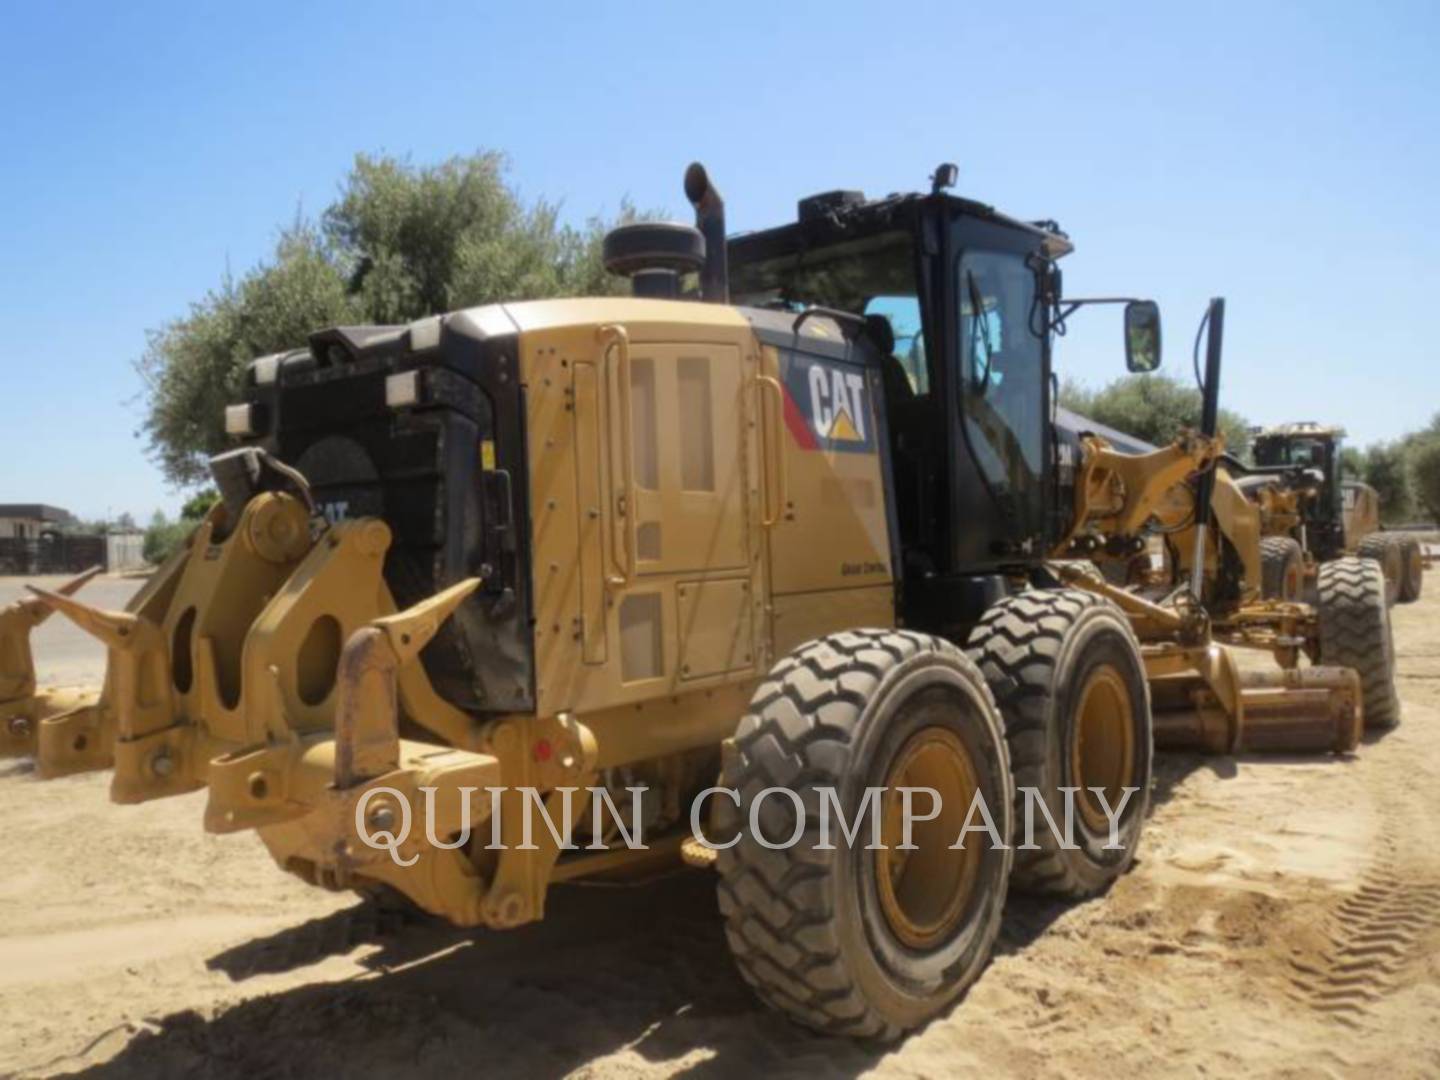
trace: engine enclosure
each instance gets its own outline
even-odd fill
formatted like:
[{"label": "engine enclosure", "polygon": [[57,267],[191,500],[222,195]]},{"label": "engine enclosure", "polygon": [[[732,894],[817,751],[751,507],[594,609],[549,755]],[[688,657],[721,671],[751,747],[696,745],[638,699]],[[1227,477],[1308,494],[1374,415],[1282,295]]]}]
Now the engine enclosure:
[{"label": "engine enclosure", "polygon": [[332,522],[372,515],[387,521],[395,536],[384,565],[384,578],[402,609],[473,575],[483,578],[483,586],[462,605],[420,656],[436,690],[459,708],[478,713],[528,711],[535,705],[523,390],[518,374],[518,333],[501,308],[491,307],[396,327],[338,327],[311,335],[309,348],[261,358],[249,365],[245,392],[255,430],[245,444],[258,446],[305,475],[319,510]]}]

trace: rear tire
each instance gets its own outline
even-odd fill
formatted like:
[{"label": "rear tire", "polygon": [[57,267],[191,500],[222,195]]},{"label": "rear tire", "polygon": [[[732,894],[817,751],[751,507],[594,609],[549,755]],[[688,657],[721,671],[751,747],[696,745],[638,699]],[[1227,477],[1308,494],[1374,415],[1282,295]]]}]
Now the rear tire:
[{"label": "rear tire", "polygon": [[1415,537],[1396,537],[1404,573],[1396,602],[1411,603],[1419,599],[1422,593],[1424,568],[1423,555],[1420,543]]},{"label": "rear tire", "polygon": [[[719,900],[731,949],[741,974],[764,1002],[819,1032],[890,1041],[925,1022],[958,998],[983,970],[998,932],[1013,853],[971,833],[966,851],[949,851],[968,815],[969,799],[946,800],[940,818],[916,829],[908,861],[895,859],[895,844],[871,851],[870,817],[883,803],[862,815],[867,787],[892,786],[892,769],[917,760],[934,765],[930,778],[968,769],[1004,843],[1008,838],[1013,787],[1001,720],[982,676],[960,650],[942,640],[904,631],[860,630],[827,636],[803,645],[779,663],[758,689],[723,758],[721,785],[740,792],[738,841],[718,854]],[[832,787],[847,822],[861,822],[852,845],[832,817],[829,850],[817,849],[822,791]],[[750,828],[751,818],[769,844],[782,844],[796,833],[796,808],[789,797],[758,797],[774,787],[797,792],[806,813],[800,842],[778,849],[765,846]],[[916,795],[916,815],[929,808],[923,795]]]},{"label": "rear tire", "polygon": [[1392,538],[1382,533],[1374,533],[1362,539],[1356,552],[1359,558],[1374,560],[1380,565],[1384,577],[1386,602],[1393,605],[1399,596],[1404,575],[1404,566],[1400,549],[1392,542]]},{"label": "rear tire", "polygon": [[1318,578],[1320,647],[1319,663],[1353,668],[1360,677],[1365,725],[1369,729],[1388,729],[1399,725],[1400,705],[1394,681],[1395,660],[1386,585],[1380,564],[1369,558],[1345,557],[1321,565]]},{"label": "rear tire", "polygon": [[1304,581],[1304,562],[1301,547],[1293,538],[1286,536],[1272,536],[1261,539],[1262,598],[1298,602],[1301,598]]},{"label": "rear tire", "polygon": [[[1005,598],[990,608],[972,633],[967,649],[983,672],[1004,718],[1017,790],[1014,886],[1030,892],[1082,898],[1102,891],[1131,866],[1148,809],[1153,759],[1153,736],[1149,689],[1137,640],[1124,614],[1100,597],[1080,590],[1034,590]],[[1042,800],[1056,823],[1065,827],[1065,787],[1085,789],[1074,794],[1075,846],[1066,848],[1049,828],[1038,805],[1032,811],[1035,847],[1024,848],[1025,790]],[[1119,848],[1109,848],[1109,828],[1091,787],[1103,787],[1109,807],[1119,807],[1124,788],[1135,788],[1125,803],[1116,831]]]}]

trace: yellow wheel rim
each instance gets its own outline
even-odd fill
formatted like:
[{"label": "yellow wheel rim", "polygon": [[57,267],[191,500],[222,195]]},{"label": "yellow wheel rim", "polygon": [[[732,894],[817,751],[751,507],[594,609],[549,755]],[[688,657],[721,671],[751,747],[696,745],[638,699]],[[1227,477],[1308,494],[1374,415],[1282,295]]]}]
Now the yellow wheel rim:
[{"label": "yellow wheel rim", "polygon": [[1080,693],[1071,742],[1071,782],[1082,789],[1076,797],[1082,819],[1092,832],[1102,832],[1108,829],[1108,820],[1093,789],[1100,788],[1111,810],[1118,806],[1125,787],[1133,775],[1135,756],[1133,713],[1128,687],[1118,671],[1108,665],[1097,668],[1088,678]]},{"label": "yellow wheel rim", "polygon": [[[947,938],[964,917],[988,839],[982,834],[969,834],[964,849],[950,849],[959,837],[980,782],[973,761],[960,739],[948,729],[931,726],[910,737],[898,753],[887,774],[882,805],[882,848],[874,853],[874,869],[881,908],[890,929],[901,943],[915,949],[926,949]],[[903,801],[899,787],[931,788],[940,794],[940,812],[934,819],[913,822],[911,840],[915,850],[903,850]],[[912,794],[912,815],[921,816],[932,810],[925,792]]]}]

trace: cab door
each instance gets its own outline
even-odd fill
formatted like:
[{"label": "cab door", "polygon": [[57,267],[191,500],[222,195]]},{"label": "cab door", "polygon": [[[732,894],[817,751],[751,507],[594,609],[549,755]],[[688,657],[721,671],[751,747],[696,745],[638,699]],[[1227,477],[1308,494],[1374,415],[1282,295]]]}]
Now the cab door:
[{"label": "cab door", "polygon": [[1047,437],[1050,389],[1046,371],[1045,315],[1036,298],[1037,279],[1023,252],[971,247],[961,249],[954,260],[950,286],[955,338],[951,349],[955,408],[958,414],[959,465],[954,476],[953,556],[956,567],[966,569],[998,564],[1043,552],[1049,445]]}]

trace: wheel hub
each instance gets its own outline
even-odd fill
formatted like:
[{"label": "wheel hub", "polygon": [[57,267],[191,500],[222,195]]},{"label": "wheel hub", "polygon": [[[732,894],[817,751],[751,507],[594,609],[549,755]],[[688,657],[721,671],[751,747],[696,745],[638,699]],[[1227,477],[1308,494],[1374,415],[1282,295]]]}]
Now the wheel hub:
[{"label": "wheel hub", "polygon": [[1082,788],[1076,799],[1082,819],[1091,831],[1102,832],[1108,828],[1108,821],[1099,798],[1092,789],[1101,789],[1106,802],[1112,810],[1118,805],[1124,789],[1133,774],[1135,755],[1133,712],[1127,685],[1118,671],[1108,665],[1096,669],[1086,681],[1080,692],[1071,742],[1071,781]]},{"label": "wheel hub", "polygon": [[[889,928],[900,942],[914,949],[926,949],[949,936],[965,915],[983,855],[984,837],[969,836],[963,850],[949,847],[958,839],[979,786],[978,775],[970,754],[956,734],[947,729],[932,725],[914,734],[902,747],[887,773],[882,808],[881,849],[874,853],[874,870],[881,907]],[[939,816],[912,824],[911,849],[902,849],[904,802],[899,787],[931,788],[940,794]],[[912,813],[922,814],[930,810],[922,793],[913,794]]]}]

